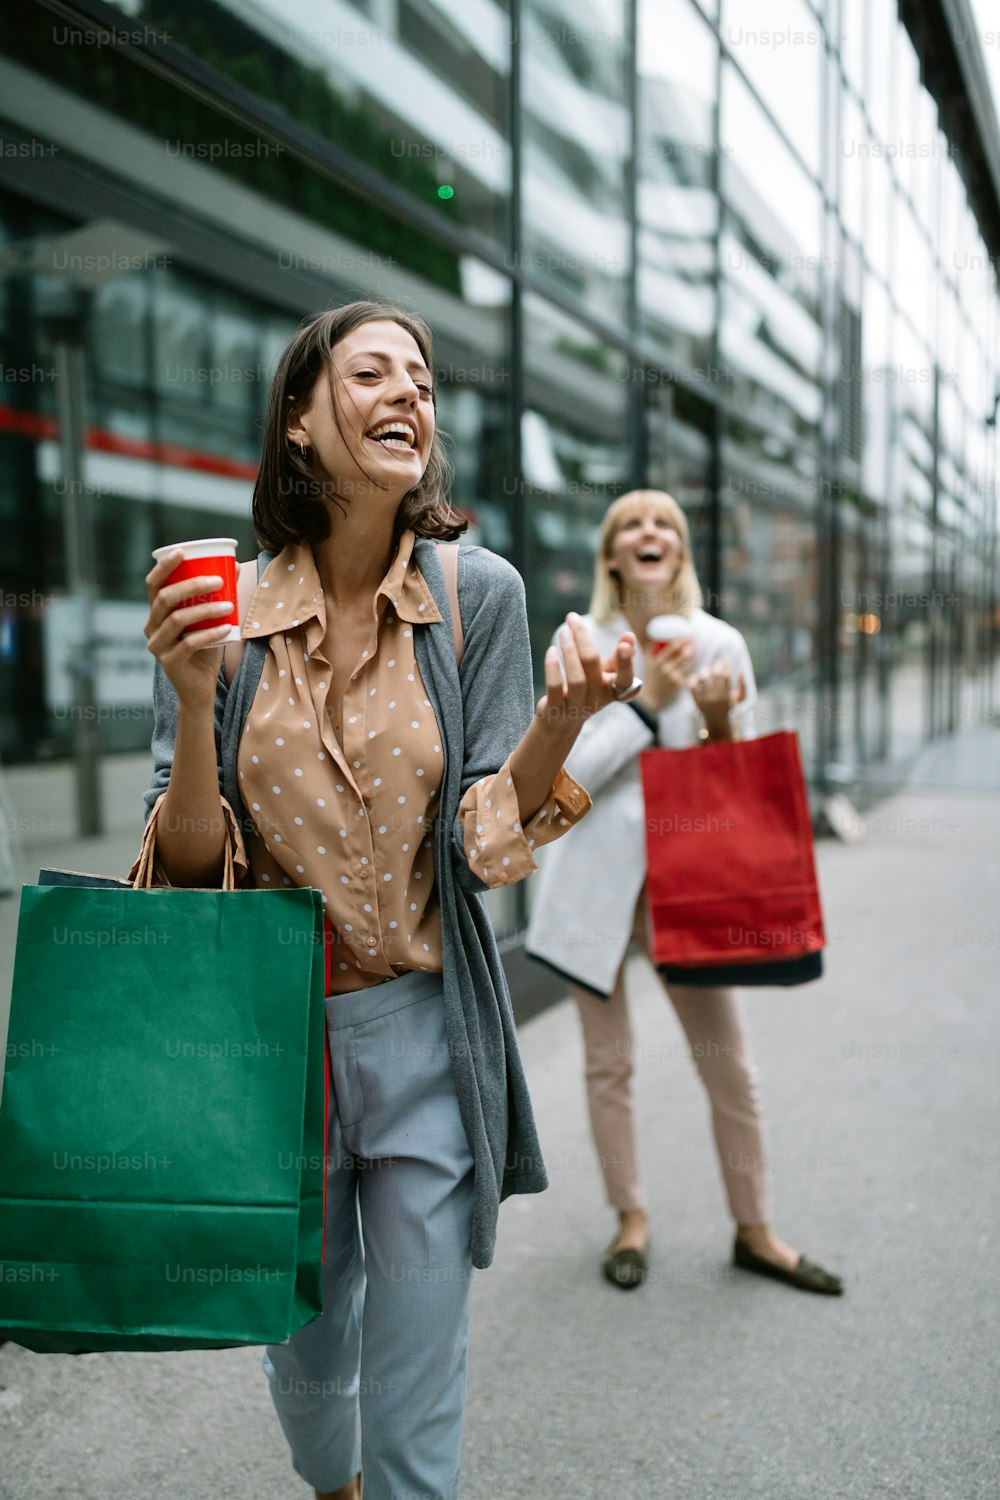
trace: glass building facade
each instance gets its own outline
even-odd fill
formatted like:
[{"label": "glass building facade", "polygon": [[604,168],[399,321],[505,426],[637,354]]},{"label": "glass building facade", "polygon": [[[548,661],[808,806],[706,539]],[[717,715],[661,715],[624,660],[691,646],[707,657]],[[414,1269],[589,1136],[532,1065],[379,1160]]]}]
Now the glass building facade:
[{"label": "glass building facade", "polygon": [[[450,436],[457,502],[471,518],[470,537],[510,557],[526,578],[536,664],[565,611],[588,604],[595,536],[608,502],[632,486],[669,489],[688,513],[707,605],[744,631],[760,678],[763,724],[798,728],[810,781],[819,792],[849,784],[992,708],[998,632],[995,398],[998,385],[999,139],[993,110],[957,112],[943,11],[885,0],[506,0],[126,0],[52,5],[35,1],[0,14],[0,528],[0,756],[7,762],[68,754],[67,664],[73,648],[71,509],[84,507],[96,586],[100,736],[108,753],[145,748],[149,734],[143,579],[152,547],[190,535],[233,534],[250,556],[249,499],[269,378],[280,346],[308,311],[361,296],[390,297],[423,312],[435,331],[439,424]],[[59,451],[58,350],[79,346],[85,441],[79,476],[70,484]],[[971,32],[961,62],[978,65]]]}]

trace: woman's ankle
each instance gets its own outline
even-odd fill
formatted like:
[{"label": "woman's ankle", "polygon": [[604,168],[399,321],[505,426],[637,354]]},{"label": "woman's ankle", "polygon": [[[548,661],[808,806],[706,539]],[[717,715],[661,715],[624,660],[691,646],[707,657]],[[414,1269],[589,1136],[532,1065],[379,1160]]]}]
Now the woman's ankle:
[{"label": "woman's ankle", "polygon": [[775,1234],[768,1223],[746,1225],[736,1224],[736,1236],[751,1253],[785,1267],[793,1268],[799,1257],[799,1253]]},{"label": "woman's ankle", "polygon": [[619,1228],[615,1243],[620,1248],[644,1249],[648,1241],[648,1218],[645,1209],[619,1210]]},{"label": "woman's ankle", "polygon": [[361,1500],[362,1491],[361,1484],[361,1475],[360,1473],[345,1485],[333,1491],[322,1492],[315,1490],[316,1500]]},{"label": "woman's ankle", "polygon": [[633,1209],[618,1210],[620,1223],[623,1227],[628,1223],[639,1223],[646,1224],[648,1221],[648,1216],[645,1208],[637,1208]]}]

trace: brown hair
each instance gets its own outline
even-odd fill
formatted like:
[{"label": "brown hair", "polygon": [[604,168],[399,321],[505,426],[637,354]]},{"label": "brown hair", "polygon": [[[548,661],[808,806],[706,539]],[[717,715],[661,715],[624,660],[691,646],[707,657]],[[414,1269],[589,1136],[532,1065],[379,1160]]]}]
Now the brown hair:
[{"label": "brown hair", "polygon": [[666,492],[653,490],[635,490],[618,497],[609,508],[603,519],[595,562],[595,575],[590,612],[598,623],[607,624],[615,613],[621,610],[623,602],[617,573],[609,568],[611,550],[616,534],[623,524],[635,515],[651,511],[667,520],[677,532],[681,542],[681,555],[667,606],[668,612],[690,616],[694,608],[702,604],[702,594],[692,556],[689,531],[686,519],[676,500]]},{"label": "brown hair", "polygon": [[[260,468],[253,491],[252,518],[260,546],[277,552],[290,543],[323,540],[330,532],[329,499],[342,506],[347,502],[335,485],[287,436],[288,422],[309,403],[318,378],[334,368],[333,352],[338,342],[360,325],[377,319],[395,322],[412,336],[433,378],[432,332],[422,318],[395,305],[371,300],[358,301],[312,315],[290,341],[280,357],[269,395]],[[452,507],[448,494],[452,472],[440,434],[435,430],[427,465],[418,483],[403,496],[397,513],[395,535],[410,527],[418,536],[453,541],[467,529],[468,521]],[[336,398],[331,394],[332,412],[339,431],[344,435]]]}]

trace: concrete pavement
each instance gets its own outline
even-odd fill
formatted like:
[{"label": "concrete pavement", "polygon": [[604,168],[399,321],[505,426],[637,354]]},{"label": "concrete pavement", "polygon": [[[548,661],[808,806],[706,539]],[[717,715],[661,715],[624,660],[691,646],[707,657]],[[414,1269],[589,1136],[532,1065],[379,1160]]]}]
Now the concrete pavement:
[{"label": "concrete pavement", "polygon": [[[910,789],[866,814],[866,842],[852,849],[824,841],[818,854],[830,942],[825,980],[798,992],[760,991],[748,1000],[767,1117],[778,1232],[848,1278],[843,1300],[812,1298],[728,1267],[729,1233],[702,1095],[680,1031],[647,969],[633,964],[634,1022],[640,1045],[638,1097],[655,1244],[648,1285],[626,1296],[600,1280],[598,1258],[611,1233],[586,1130],[576,1015],[565,1001],[522,1027],[522,1045],[552,1182],[548,1193],[505,1203],[495,1267],[476,1278],[463,1500],[742,1500],[751,1495],[776,1500],[992,1500],[1000,1494],[996,1372],[1000,1303],[995,1266],[1000,1158],[997,1058],[1000,1047],[1000,730],[981,729],[923,759]],[[0,1350],[0,1495],[3,1499],[148,1500],[283,1499],[308,1493],[291,1473],[254,1350],[158,1355],[36,1356],[9,1345]],[[57,862],[110,870],[115,835],[103,850],[51,849]],[[122,857],[132,857],[133,835],[119,839]]]}]

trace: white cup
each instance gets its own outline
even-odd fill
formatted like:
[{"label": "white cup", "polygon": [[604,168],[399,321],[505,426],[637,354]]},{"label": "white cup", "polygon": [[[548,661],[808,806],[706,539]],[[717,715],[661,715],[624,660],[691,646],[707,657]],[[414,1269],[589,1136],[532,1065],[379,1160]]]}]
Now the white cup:
[{"label": "white cup", "polygon": [[692,623],[688,618],[677,614],[665,614],[657,616],[650,620],[646,628],[646,636],[653,644],[653,654],[658,654],[670,642],[690,637],[692,629]]}]

